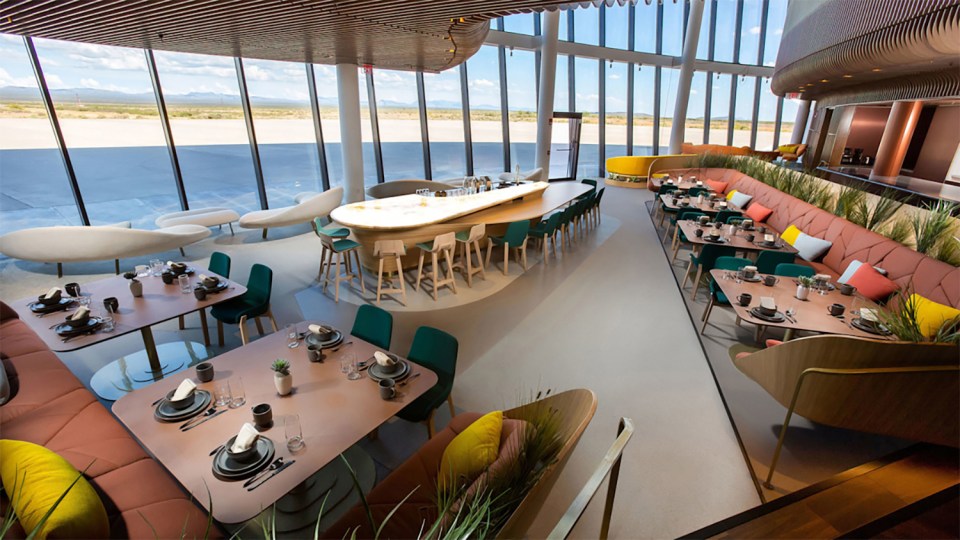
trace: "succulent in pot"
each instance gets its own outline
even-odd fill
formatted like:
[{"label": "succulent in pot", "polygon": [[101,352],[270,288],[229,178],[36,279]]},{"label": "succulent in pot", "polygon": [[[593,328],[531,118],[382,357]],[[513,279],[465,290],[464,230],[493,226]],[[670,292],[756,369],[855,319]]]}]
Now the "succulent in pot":
[{"label": "succulent in pot", "polygon": [[270,368],[274,373],[274,380],[275,386],[279,395],[284,396],[288,395],[292,390],[292,376],[290,372],[290,364],[288,360],[278,358],[272,362]]},{"label": "succulent in pot", "polygon": [[813,285],[814,281],[813,277],[809,276],[799,276],[797,279],[798,285],[796,293],[796,298],[800,300],[805,300],[809,297],[810,287]]},{"label": "succulent in pot", "polygon": [[130,281],[129,285],[131,293],[134,297],[142,297],[143,288],[142,283],[136,279],[137,275],[135,272],[125,272],[122,276]]}]

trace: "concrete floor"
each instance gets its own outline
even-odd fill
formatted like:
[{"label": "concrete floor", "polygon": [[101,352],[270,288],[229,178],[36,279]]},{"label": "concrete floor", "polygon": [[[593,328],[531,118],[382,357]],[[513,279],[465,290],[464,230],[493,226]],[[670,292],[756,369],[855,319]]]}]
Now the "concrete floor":
[{"label": "concrete floor", "polygon": [[[459,410],[486,410],[511,407],[538,390],[586,387],[599,396],[598,411],[550,496],[530,536],[541,537],[549,531],[612,444],[620,416],[631,417],[638,429],[625,454],[611,531],[612,538],[676,537],[758,504],[760,499],[692,323],[643,202],[653,197],[647,190],[608,188],[603,203],[604,223],[559,260],[536,265],[496,294],[468,304],[435,311],[396,313],[392,349],[405,354],[418,325],[432,325],[458,336],[461,346],[454,394]],[[349,329],[357,306],[342,301],[339,305],[316,291],[317,240],[304,227],[271,232],[271,241],[260,242],[258,232],[216,235],[187,249],[187,259],[204,266],[212,250],[223,250],[233,257],[234,279],[244,282],[253,262],[265,262],[274,269],[273,310],[280,324],[302,319],[321,320]],[[0,267],[0,297],[9,300],[44,291],[55,283],[90,281],[112,273],[112,262],[66,266],[67,276],[58,281],[53,266],[8,261]],[[427,439],[423,427],[395,420],[382,427],[380,439],[366,448],[383,468],[395,466]],[[127,335],[84,350],[60,356],[83,381],[110,359],[143,348],[138,334]],[[193,315],[185,332],[178,331],[174,321],[156,326],[154,332],[158,342],[200,338],[198,323]],[[592,504],[572,536],[590,538],[598,534],[603,496]],[[230,333],[226,349],[240,345],[237,333]],[[449,417],[441,407],[437,424],[442,427]],[[142,262],[125,259],[124,267]],[[174,252],[159,258],[178,258]]]}]

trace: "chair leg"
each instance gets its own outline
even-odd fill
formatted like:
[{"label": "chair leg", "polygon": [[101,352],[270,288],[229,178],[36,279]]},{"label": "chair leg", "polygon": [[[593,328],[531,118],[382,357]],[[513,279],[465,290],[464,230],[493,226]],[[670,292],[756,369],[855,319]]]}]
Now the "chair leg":
[{"label": "chair leg", "polygon": [[355,249],[351,251],[356,260],[357,268],[357,278],[360,283],[360,286],[362,294],[365,295],[365,286],[363,281],[363,277],[361,265],[359,256],[359,252]]},{"label": "chair leg", "polygon": [[204,344],[209,347],[210,344],[209,333],[208,328],[205,311],[205,308],[200,308],[198,312],[201,324],[202,331],[204,339]]},{"label": "chair leg", "polygon": [[712,294],[710,300],[702,317],[703,323],[700,329],[700,334],[702,335],[709,319],[709,317],[714,305],[714,299]]},{"label": "chair leg", "polygon": [[541,241],[542,246],[542,252],[543,262],[545,266],[547,265],[548,249],[548,235],[544,235]]},{"label": "chair leg", "polygon": [[435,410],[431,410],[425,422],[428,432],[428,438],[431,440],[435,433],[433,420],[434,416]]},{"label": "chair leg", "polygon": [[504,245],[504,258],[503,275],[508,275],[509,256],[510,246],[507,242]]},{"label": "chair leg", "polygon": [[179,315],[178,320],[179,330],[184,330],[185,328],[185,324],[184,315]]},{"label": "chair leg", "polygon": [[693,260],[689,261],[681,285],[681,289],[683,289],[684,288],[687,281],[691,272],[691,270],[693,266]]},{"label": "chair leg", "polygon": [[493,241],[488,239],[488,241],[484,266],[489,266],[490,264],[491,256],[493,245]]},{"label": "chair leg", "polygon": [[[62,279],[63,275],[63,267],[62,263],[58,262],[57,265],[57,277]],[[117,274],[119,274],[119,271],[117,271]]]},{"label": "chair leg", "polygon": [[341,265],[346,266],[343,255],[343,253],[336,253],[336,266],[334,282],[335,290],[335,303],[339,303],[339,286],[342,279]]},{"label": "chair leg", "polygon": [[400,287],[404,305],[406,305],[407,301],[405,285],[405,281],[401,259],[398,255],[396,258],[397,273],[397,277],[400,283]]},{"label": "chair leg", "polygon": [[264,332],[260,317],[255,317],[254,319],[256,327],[260,336],[264,336]]},{"label": "chair leg", "polygon": [[481,278],[485,280],[485,266],[482,251],[480,247],[479,241],[474,241],[474,247],[479,267],[479,274]]},{"label": "chair leg", "polygon": [[452,395],[452,391],[448,396],[447,401],[449,406],[451,419],[455,416],[455,410],[454,403]]},{"label": "chair leg", "polygon": [[183,247],[180,247],[179,249],[181,256],[186,256]]},{"label": "chair leg", "polygon": [[278,326],[275,319],[271,309],[269,307],[264,314],[269,320],[271,324],[272,330],[274,333],[278,331]]},{"label": "chair leg", "polygon": [[228,222],[229,229],[230,227],[231,236],[233,236],[235,235],[234,230],[232,226],[232,222],[230,222],[229,224]]},{"label": "chair leg", "polygon": [[262,231],[262,239],[265,240],[267,239],[267,233],[268,229],[264,228]]},{"label": "chair leg", "polygon": [[701,264],[698,268],[696,276],[694,280],[693,286],[694,286],[691,296],[691,300],[696,300],[696,296],[699,288],[702,275],[702,270],[703,268]]},{"label": "chair leg", "polygon": [[420,286],[422,276],[425,253],[421,250],[418,266],[417,278],[414,287],[414,291],[418,291]]},{"label": "chair leg", "polygon": [[447,277],[450,281],[450,285],[454,293],[457,294],[455,275],[453,267],[452,256],[453,258],[452,250],[448,249],[444,251],[444,257],[447,263]]},{"label": "chair leg", "polygon": [[[119,276],[120,272],[119,259],[115,259],[115,274]],[[62,276],[63,275],[59,276],[62,277]],[[60,264],[59,262],[58,265]]]},{"label": "chair leg", "polygon": [[242,315],[239,322],[239,328],[241,340],[242,344],[244,345],[248,344],[249,339],[246,331],[246,327],[247,317]]},{"label": "chair leg", "polygon": [[223,325],[222,321],[218,320],[217,321],[218,339],[218,343],[220,347],[224,347],[224,334]]},{"label": "chair leg", "polygon": [[376,304],[380,305],[381,292],[382,288],[383,279],[383,275],[384,259],[381,257],[379,261],[378,276],[377,282],[376,299]]},{"label": "chair leg", "polygon": [[473,273],[472,258],[473,256],[471,247],[469,243],[464,243],[462,249],[463,256],[465,260],[465,262],[467,273],[467,279],[468,287],[472,288],[472,277]]},{"label": "chair leg", "polygon": [[524,271],[528,270],[527,257],[527,239],[524,240],[520,248],[521,258],[521,265]]}]

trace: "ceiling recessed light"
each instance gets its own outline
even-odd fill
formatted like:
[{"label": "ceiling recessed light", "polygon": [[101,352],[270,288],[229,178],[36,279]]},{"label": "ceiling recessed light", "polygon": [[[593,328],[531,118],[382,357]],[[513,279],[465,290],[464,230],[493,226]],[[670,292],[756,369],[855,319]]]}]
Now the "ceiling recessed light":
[{"label": "ceiling recessed light", "polygon": [[846,79],[853,78],[853,76],[848,74],[846,74],[842,76],[844,77],[842,78],[848,78]]},{"label": "ceiling recessed light", "polygon": [[872,71],[875,72],[880,72],[883,70],[880,68],[873,68]]},{"label": "ceiling recessed light", "polygon": [[828,79],[823,79],[819,82],[825,83],[829,82]]}]

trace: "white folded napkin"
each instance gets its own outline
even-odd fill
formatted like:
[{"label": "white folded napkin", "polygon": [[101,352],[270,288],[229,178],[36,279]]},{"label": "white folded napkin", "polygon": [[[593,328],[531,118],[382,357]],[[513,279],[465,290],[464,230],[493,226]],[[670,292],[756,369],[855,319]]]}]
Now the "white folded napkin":
[{"label": "white folded napkin", "polygon": [[192,380],[188,379],[184,379],[180,384],[174,394],[172,400],[176,401],[184,399],[190,395],[196,388],[196,384]]},{"label": "white folded napkin", "polygon": [[322,325],[316,324],[312,324],[308,326],[308,329],[311,333],[316,334],[325,333],[332,330],[330,327]]},{"label": "white folded napkin", "polygon": [[254,425],[248,422],[244,424],[238,433],[234,442],[230,449],[231,452],[236,453],[244,451],[250,448],[255,443],[259,436],[259,434]]},{"label": "white folded napkin", "polygon": [[84,318],[90,311],[86,306],[82,306],[76,310],[75,310],[74,314],[69,317],[72,320],[80,320]]},{"label": "white folded napkin", "polygon": [[45,299],[49,299],[54,297],[60,290],[60,288],[55,286],[50,289],[44,296]]},{"label": "white folded napkin", "polygon": [[198,278],[201,282],[205,281],[209,277],[204,274],[200,274]]},{"label": "white folded napkin", "polygon": [[172,261],[168,260],[167,262],[166,260],[166,265],[169,267],[174,265],[175,263]]},{"label": "white folded napkin", "polygon": [[775,301],[773,297],[764,296],[760,298],[760,307],[765,310],[771,310],[776,311],[777,306]]},{"label": "white folded napkin", "polygon": [[865,320],[873,322],[877,322],[878,320],[876,310],[871,308],[862,308],[858,311],[860,311],[860,317]]},{"label": "white folded napkin", "polygon": [[770,243],[774,242],[774,235],[772,234],[765,234],[764,237],[764,241]]},{"label": "white folded napkin", "polygon": [[395,361],[386,354],[377,350],[374,354],[374,357],[378,363],[380,365],[384,367],[389,367],[394,365]]},{"label": "white folded napkin", "polygon": [[721,201],[718,203],[718,207],[721,208],[726,208],[727,206],[727,202]]}]

